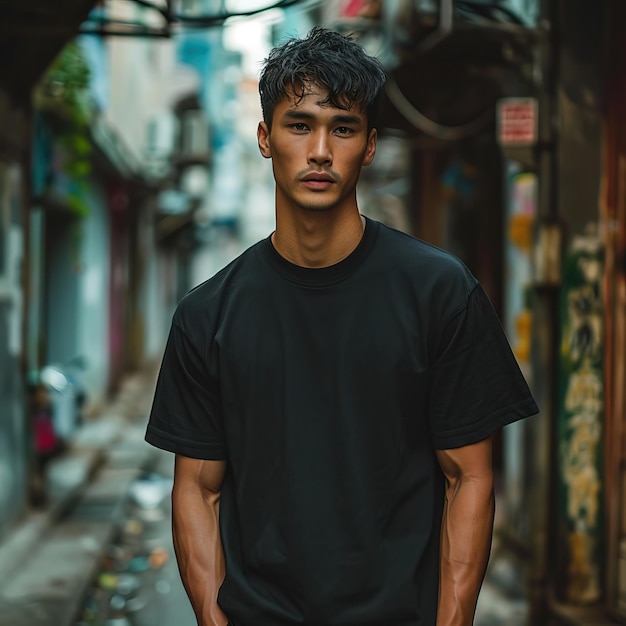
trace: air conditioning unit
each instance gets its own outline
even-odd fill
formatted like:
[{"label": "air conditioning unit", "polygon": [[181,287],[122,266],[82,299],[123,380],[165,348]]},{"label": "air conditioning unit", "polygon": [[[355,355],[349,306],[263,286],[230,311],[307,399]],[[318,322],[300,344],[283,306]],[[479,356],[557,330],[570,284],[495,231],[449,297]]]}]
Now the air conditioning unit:
[{"label": "air conditioning unit", "polygon": [[170,159],[174,149],[176,130],[176,120],[172,113],[164,112],[147,120],[145,137],[144,160],[145,162],[146,174],[154,178],[163,178],[168,174],[170,167]]},{"label": "air conditioning unit", "polygon": [[151,118],[147,121],[146,130],[145,153],[147,157],[165,158],[169,158],[174,148],[176,119],[171,113],[165,112]]},{"label": "air conditioning unit", "polygon": [[[539,9],[539,0],[452,0],[454,11],[460,19],[467,18],[471,19],[471,15],[480,16],[497,21],[521,23],[531,27],[537,24]],[[435,15],[440,12],[445,0],[410,0],[406,2],[400,2],[401,5],[410,5],[412,11],[426,15]],[[398,3],[392,0],[389,4],[393,5]]]},{"label": "air conditioning unit", "polygon": [[464,27],[487,28],[492,32],[500,28],[505,32],[522,31],[526,32],[535,28],[539,20],[539,0],[386,0],[382,5],[381,23],[385,34],[384,43],[377,55],[388,69],[395,67],[404,59],[432,50],[457,30]]},{"label": "air conditioning unit", "polygon": [[179,160],[186,162],[203,162],[208,161],[210,146],[209,126],[204,111],[200,109],[188,109],[181,112],[180,117],[179,144]]},{"label": "air conditioning unit", "polygon": [[[379,3],[368,3],[364,0],[342,0],[330,11],[327,20],[336,30],[357,37],[368,53],[378,57],[387,70],[392,70],[407,59],[422,55],[436,48],[456,30],[471,27],[479,31],[482,26],[492,33],[527,34],[539,24],[540,0],[385,0]],[[379,6],[376,11],[370,5]]]},{"label": "air conditioning unit", "polygon": [[537,26],[539,15],[539,0],[455,0],[454,5],[458,19],[472,21],[477,19],[503,23],[515,24],[531,28]]}]

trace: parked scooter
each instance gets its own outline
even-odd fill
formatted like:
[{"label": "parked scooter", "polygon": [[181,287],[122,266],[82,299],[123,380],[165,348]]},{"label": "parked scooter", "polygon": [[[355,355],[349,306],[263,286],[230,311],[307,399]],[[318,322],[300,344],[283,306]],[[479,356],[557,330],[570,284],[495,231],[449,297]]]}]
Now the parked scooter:
[{"label": "parked scooter", "polygon": [[86,366],[85,358],[80,356],[72,359],[64,365],[50,364],[43,367],[39,375],[39,380],[45,387],[50,397],[51,409],[55,433],[61,442],[65,442],[73,435],[76,429],[82,422],[82,413],[86,398],[86,393],[81,374]]},{"label": "parked scooter", "polygon": [[33,456],[33,469],[31,489],[31,501],[34,506],[45,506],[47,502],[46,474],[48,465],[53,458],[62,453],[75,431],[82,421],[83,408],[86,398],[85,389],[80,374],[86,365],[85,358],[76,357],[63,366],[51,364],[43,367],[41,371],[33,373],[29,387],[29,409],[31,424]]}]

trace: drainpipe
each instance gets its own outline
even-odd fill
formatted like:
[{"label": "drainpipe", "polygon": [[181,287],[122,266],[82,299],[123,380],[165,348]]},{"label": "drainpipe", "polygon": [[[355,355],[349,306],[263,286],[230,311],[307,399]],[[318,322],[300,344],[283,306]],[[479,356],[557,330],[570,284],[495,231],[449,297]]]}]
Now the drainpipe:
[{"label": "drainpipe", "polygon": [[547,614],[549,577],[552,542],[550,520],[553,516],[554,486],[550,478],[556,474],[555,441],[557,371],[559,308],[559,291],[561,280],[561,226],[559,222],[558,173],[558,47],[558,0],[541,0],[540,35],[536,51],[535,71],[539,104],[539,138],[535,156],[538,173],[537,224],[535,233],[534,256],[533,346],[531,356],[533,375],[533,391],[541,411],[538,416],[528,421],[527,476],[528,502],[532,504],[530,518],[531,562],[529,574],[530,615],[528,624],[542,623],[541,618]]}]

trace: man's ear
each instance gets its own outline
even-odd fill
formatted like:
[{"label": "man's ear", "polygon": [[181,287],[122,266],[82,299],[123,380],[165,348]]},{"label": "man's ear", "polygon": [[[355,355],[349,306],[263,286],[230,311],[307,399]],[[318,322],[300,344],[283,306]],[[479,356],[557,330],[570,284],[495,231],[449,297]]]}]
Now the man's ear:
[{"label": "man's ear", "polygon": [[270,137],[270,132],[266,122],[262,121],[258,124],[257,132],[257,136],[259,149],[263,157],[267,158],[271,158]]},{"label": "man's ear", "polygon": [[377,132],[376,128],[372,128],[370,132],[368,137],[366,149],[363,159],[362,166],[367,166],[371,164],[374,158],[376,150]]}]

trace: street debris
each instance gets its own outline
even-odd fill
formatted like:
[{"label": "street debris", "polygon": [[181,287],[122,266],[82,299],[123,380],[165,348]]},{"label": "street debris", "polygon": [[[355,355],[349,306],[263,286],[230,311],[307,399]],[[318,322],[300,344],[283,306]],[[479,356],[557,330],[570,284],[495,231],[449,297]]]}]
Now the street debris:
[{"label": "street debris", "polygon": [[147,604],[152,594],[166,595],[171,591],[171,585],[167,580],[153,578],[170,560],[170,552],[159,537],[150,538],[151,525],[163,519],[172,481],[152,472],[143,474],[130,484],[125,514],[119,521],[112,541],[106,548],[101,558],[101,568],[96,576],[80,610],[75,626],[136,626],[134,618]]}]

